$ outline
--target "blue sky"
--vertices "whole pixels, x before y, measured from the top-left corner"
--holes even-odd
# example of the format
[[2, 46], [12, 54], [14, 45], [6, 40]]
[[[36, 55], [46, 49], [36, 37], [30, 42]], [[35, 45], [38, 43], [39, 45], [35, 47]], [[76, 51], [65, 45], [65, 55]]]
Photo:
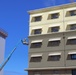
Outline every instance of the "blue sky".
[[[5, 59], [14, 47], [16, 43], [17, 43], [19, 39], [27, 38], [28, 37], [29, 29], [29, 13], [28, 15], [27, 11], [32, 10], [43, 8], [52, 6], [59, 5], [63, 4], [70, 3], [70, 0], [0, 0], [0, 28], [1, 28], [7, 31], [8, 33], [8, 37], [6, 39], [5, 55]], [[20, 73], [20, 75], [24, 75], [28, 74], [24, 71], [25, 70], [23, 69], [28, 67], [28, 47], [21, 44], [20, 44], [17, 49], [14, 53], [10, 60], [9, 61], [4, 68], [5, 73], [6, 73], [5, 75], [12, 73], [11, 75], [16, 73], [16, 75]], [[76, 1], [76, 0], [73, 0], [75, 1]]]

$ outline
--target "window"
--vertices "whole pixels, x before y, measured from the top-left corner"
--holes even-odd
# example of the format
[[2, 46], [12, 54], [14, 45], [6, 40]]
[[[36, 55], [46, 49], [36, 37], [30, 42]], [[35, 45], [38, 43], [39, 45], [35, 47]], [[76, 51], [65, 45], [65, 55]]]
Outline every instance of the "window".
[[40, 62], [42, 58], [43, 57], [31, 57], [30, 63], [31, 62]]
[[76, 60], [76, 54], [71, 54], [71, 58], [72, 60]]
[[39, 71], [34, 71], [34, 75], [41, 75], [41, 72]]
[[32, 18], [32, 22], [36, 22], [41, 21], [42, 17], [43, 16], [37, 16]]
[[71, 10], [73, 11], [68, 11], [70, 12], [70, 16], [75, 16], [76, 14], [76, 10]]
[[48, 19], [55, 19], [59, 18], [59, 13], [55, 13], [53, 14], [49, 14]]
[[75, 30], [76, 28], [76, 24], [72, 24], [71, 26], [70, 24], [70, 30]]
[[35, 29], [34, 32], [34, 34], [41, 34], [42, 30], [43, 29]]
[[53, 46], [59, 46], [60, 42], [60, 40], [57, 40], [53, 41], [49, 41], [48, 46], [48, 47]]
[[40, 48], [42, 44], [42, 42], [35, 42], [37, 43], [32, 43], [31, 46], [31, 48]]
[[53, 70], [53, 74], [59, 74], [59, 70]]
[[36, 75], [42, 75], [40, 73], [38, 74], [33, 74]]
[[76, 75], [76, 69], [73, 69], [72, 71], [72, 75]]
[[59, 13], [54, 13], [56, 14], [51, 14], [51, 19], [55, 19], [59, 17]]
[[76, 14], [76, 10], [70, 10], [72, 11], [68, 11], [67, 10], [66, 17], [71, 16], [75, 16]]
[[68, 39], [67, 41], [67, 45], [72, 45], [76, 44], [76, 39]]
[[51, 27], [51, 32], [58, 32], [59, 30], [59, 26], [57, 27]]
[[60, 55], [53, 55], [55, 56], [50, 56], [48, 57], [48, 61], [59, 61], [60, 57]]

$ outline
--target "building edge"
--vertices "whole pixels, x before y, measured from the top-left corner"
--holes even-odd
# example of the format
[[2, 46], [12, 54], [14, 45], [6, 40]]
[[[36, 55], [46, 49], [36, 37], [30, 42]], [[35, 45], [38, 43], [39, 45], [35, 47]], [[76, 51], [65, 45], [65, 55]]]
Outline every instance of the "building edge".
[[72, 6], [70, 7], [75, 6], [76, 6], [76, 2], [73, 3], [71, 3], [59, 5], [48, 7], [43, 8], [39, 9], [38, 9], [27, 11], [29, 14], [33, 14], [37, 13], [44, 12], [51, 10], [57, 9], [60, 8], [58, 9], [62, 8], [61, 9], [68, 7]]
[[4, 30], [1, 28], [0, 29], [0, 35], [5, 38], [8, 36], [8, 33]]

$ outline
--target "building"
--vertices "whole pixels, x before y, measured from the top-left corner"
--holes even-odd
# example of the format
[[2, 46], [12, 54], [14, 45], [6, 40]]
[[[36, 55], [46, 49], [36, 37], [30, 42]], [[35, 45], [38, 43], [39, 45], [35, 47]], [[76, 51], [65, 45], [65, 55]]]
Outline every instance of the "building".
[[29, 67], [28, 69], [24, 69], [28, 71], [28, 75], [76, 75], [76, 3], [71, 3], [69, 4], [64, 4], [59, 6], [55, 6], [41, 9], [29, 11], [30, 18], [29, 23]]
[[[7, 34], [4, 30], [0, 28], [0, 65], [2, 63], [4, 59], [5, 47], [5, 42], [7, 35]], [[0, 75], [3, 75], [3, 71], [4, 70], [0, 71]]]

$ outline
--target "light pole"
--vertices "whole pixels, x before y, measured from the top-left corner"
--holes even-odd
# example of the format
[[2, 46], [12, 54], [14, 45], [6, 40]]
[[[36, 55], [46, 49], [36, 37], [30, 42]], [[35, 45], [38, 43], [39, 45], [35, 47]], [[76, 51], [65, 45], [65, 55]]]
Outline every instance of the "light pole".
[[23, 41], [22, 39], [20, 39], [14, 48], [11, 52], [6, 59], [0, 66], [0, 72], [2, 70], [11, 57], [14, 52], [17, 48], [20, 43], [22, 42], [23, 45], [28, 45], [28, 41], [27, 43], [25, 38]]

